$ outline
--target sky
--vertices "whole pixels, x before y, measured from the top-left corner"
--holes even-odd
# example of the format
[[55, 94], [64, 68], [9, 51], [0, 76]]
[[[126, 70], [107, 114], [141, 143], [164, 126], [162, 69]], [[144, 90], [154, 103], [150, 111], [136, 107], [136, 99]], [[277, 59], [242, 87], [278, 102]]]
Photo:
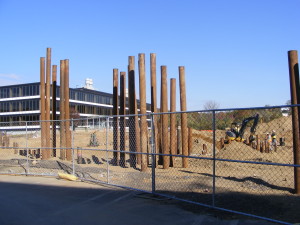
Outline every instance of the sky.
[[84, 0], [0, 0], [0, 86], [23, 83], [38, 82], [40, 70], [40, 57], [46, 57], [46, 47], [52, 48], [52, 65], [58, 65], [61, 59], [70, 59], [70, 88], [83, 87], [86, 78], [92, 78], [96, 90], [112, 93], [113, 87], [113, 69], [116, 68], [120, 71], [127, 71], [128, 56], [135, 56], [136, 80], [136, 88], [138, 94], [138, 53], [146, 53], [146, 85], [147, 101], [150, 102], [150, 53], [156, 53], [157, 61], [157, 77], [158, 103], [160, 90], [160, 66], [167, 65], [168, 93], [170, 89], [170, 78], [176, 78], [177, 88], [177, 109], [180, 110], [178, 66], [185, 66], [187, 110], [201, 110], [208, 101], [216, 102], [222, 108], [258, 107], [268, 105], [284, 105], [290, 98], [289, 77], [287, 51], [292, 50], [300, 50], [300, 27], [299, 0], [156, 0]]

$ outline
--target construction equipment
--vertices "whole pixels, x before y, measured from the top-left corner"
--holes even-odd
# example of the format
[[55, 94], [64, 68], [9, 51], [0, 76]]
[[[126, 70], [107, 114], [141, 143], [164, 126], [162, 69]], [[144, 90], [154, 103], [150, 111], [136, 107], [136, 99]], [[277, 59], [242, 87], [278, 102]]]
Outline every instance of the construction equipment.
[[248, 141], [253, 142], [251, 141], [255, 140], [254, 133], [255, 135], [257, 125], [259, 120], [259, 114], [256, 114], [256, 115], [244, 119], [241, 124], [237, 123], [232, 123], [231, 126], [230, 130], [226, 131], [226, 134], [224, 142], [227, 143], [228, 143], [231, 141], [235, 141], [242, 142], [246, 140], [242, 138], [244, 137], [243, 136], [248, 123], [253, 120], [253, 123], [250, 129], [250, 140]]

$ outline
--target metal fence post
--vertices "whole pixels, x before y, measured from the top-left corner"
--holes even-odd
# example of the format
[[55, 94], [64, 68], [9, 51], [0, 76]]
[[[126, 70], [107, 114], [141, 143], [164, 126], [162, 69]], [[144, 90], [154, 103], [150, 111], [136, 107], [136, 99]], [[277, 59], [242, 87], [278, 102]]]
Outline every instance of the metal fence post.
[[106, 154], [107, 170], [107, 182], [109, 185], [109, 167], [108, 152], [108, 140], [109, 124], [109, 117], [107, 117], [106, 120]]
[[216, 186], [215, 188], [216, 178], [216, 150], [215, 152], [216, 148], [215, 149], [216, 145], [216, 141], [215, 132], [216, 126], [215, 115], [215, 111], [213, 110], [212, 112], [213, 116], [212, 121], [213, 125], [212, 123], [213, 135], [213, 185], [212, 202], [212, 206], [215, 207], [215, 190]]
[[29, 172], [29, 159], [28, 144], [28, 127], [27, 123], [28, 123], [26, 120], [25, 124], [26, 130], [26, 155], [27, 169], [25, 171], [27, 175]]
[[152, 172], [152, 193], [154, 194], [156, 191], [156, 178], [155, 174], [156, 162], [156, 150], [155, 145], [156, 147], [155, 138], [155, 132], [154, 121], [154, 117], [152, 113], [151, 116], [151, 150]]
[[71, 140], [72, 155], [72, 167], [73, 175], [75, 175], [75, 162], [74, 147], [74, 122], [72, 117], [71, 119], [71, 138], [72, 142]]

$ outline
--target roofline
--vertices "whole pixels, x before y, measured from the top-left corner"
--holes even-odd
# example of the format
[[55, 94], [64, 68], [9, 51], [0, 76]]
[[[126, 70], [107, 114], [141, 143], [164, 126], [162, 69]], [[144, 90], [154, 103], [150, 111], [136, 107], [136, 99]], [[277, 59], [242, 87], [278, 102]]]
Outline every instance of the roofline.
[[[94, 90], [89, 89], [85, 88], [68, 88], [71, 90], [81, 91], [86, 92], [105, 95], [112, 97], [110, 96], [113, 96], [113, 94], [105, 92]], [[7, 87], [9, 88], [19, 86], [26, 86], [34, 84], [40, 84], [40, 82], [34, 82], [30, 83], [26, 83], [16, 84], [10, 85], [0, 86], [0, 88], [4, 88]], [[57, 87], [60, 87], [60, 85], [57, 85]]]

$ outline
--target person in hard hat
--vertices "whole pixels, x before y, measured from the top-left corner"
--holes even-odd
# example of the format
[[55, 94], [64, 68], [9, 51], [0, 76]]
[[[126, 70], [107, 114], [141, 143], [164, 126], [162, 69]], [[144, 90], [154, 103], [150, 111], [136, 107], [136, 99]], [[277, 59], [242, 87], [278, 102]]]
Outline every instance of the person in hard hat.
[[271, 139], [272, 137], [272, 145], [275, 146], [277, 145], [276, 134], [275, 130], [272, 130]]
[[270, 150], [273, 150], [272, 145], [272, 139], [270, 133], [266, 133], [266, 138], [265, 138], [270, 147]]

